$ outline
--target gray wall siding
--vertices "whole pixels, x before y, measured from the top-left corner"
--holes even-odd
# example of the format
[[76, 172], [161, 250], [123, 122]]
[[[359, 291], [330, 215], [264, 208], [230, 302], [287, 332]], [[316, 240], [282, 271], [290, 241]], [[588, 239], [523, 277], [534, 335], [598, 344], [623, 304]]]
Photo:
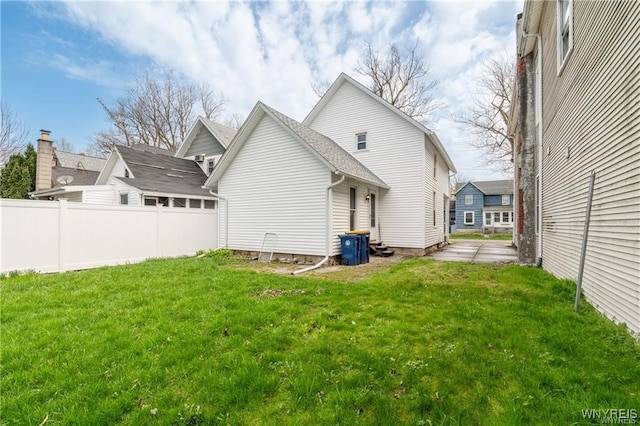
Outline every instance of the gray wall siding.
[[[423, 133], [349, 83], [344, 83], [309, 125], [313, 129], [331, 138], [371, 170], [390, 186], [391, 190], [381, 190], [378, 194], [378, 221], [381, 226], [381, 237], [387, 245], [395, 247], [424, 248], [425, 222], [424, 177], [425, 173], [424, 156], [424, 138]], [[356, 151], [356, 133], [367, 132], [367, 151]], [[364, 212], [359, 212], [360, 219], [366, 223], [366, 217]], [[365, 193], [359, 190], [358, 200], [363, 198]]]
[[640, 36], [640, 2], [632, 1], [591, 2], [573, 1], [574, 50], [561, 74], [557, 76], [555, 2], [546, 3], [543, 16], [543, 245], [543, 267], [559, 277], [576, 279], [585, 213], [589, 174], [593, 170], [597, 173], [583, 285], [585, 296], [600, 310], [608, 316], [625, 323], [634, 331], [640, 332], [640, 104], [640, 51], [636, 43]]
[[184, 158], [192, 158], [196, 155], [203, 154], [208, 157], [218, 155], [222, 155], [225, 151], [221, 144], [214, 138], [205, 126], [202, 126], [200, 130], [194, 139], [189, 148], [183, 157]]
[[[471, 185], [466, 185], [456, 193], [456, 227], [458, 231], [465, 230], [480, 230], [483, 225], [483, 219], [482, 215], [483, 207], [483, 194], [478, 189]], [[464, 211], [474, 211], [474, 225], [464, 225]], [[473, 205], [465, 205], [465, 195], [473, 195]]]
[[260, 250], [265, 232], [274, 232], [278, 234], [276, 252], [306, 255], [326, 255], [326, 189], [330, 182], [330, 171], [311, 153], [270, 118], [266, 115], [258, 124], [219, 181], [219, 194], [228, 199], [228, 218], [223, 212], [221, 236], [227, 236], [224, 227], [228, 225], [228, 241], [223, 242], [231, 249], [254, 251]]

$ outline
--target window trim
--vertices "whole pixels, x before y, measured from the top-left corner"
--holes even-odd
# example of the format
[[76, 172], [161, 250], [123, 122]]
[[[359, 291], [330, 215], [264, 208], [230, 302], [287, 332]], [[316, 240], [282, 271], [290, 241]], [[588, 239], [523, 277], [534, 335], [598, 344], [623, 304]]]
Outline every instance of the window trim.
[[[473, 211], [464, 211], [463, 214], [463, 224], [466, 225], [474, 225], [475, 223], [475, 212]], [[471, 222], [467, 222], [467, 213], [471, 213]]]
[[[557, 75], [560, 76], [573, 51], [573, 37], [574, 33], [573, 28], [573, 0], [556, 0], [556, 12], [557, 20], [556, 24], [557, 52]], [[567, 22], [564, 21], [564, 17], [562, 13], [562, 6], [564, 2], [567, 6]], [[568, 46], [565, 53], [564, 49], [563, 39], [566, 31], [568, 38]]]
[[[509, 206], [511, 203], [511, 199], [510, 194], [504, 194], [502, 195], [501, 204], [503, 206]], [[506, 198], [506, 203], [505, 200], [505, 196]]]
[[[120, 199], [120, 205], [129, 205], [129, 193], [127, 192], [121, 192], [119, 193]], [[126, 197], [124, 200], [127, 202], [123, 203], [123, 198], [123, 197]]]
[[355, 230], [357, 226], [357, 187], [349, 187], [349, 224], [350, 230]]
[[216, 164], [216, 159], [214, 158], [211, 158], [207, 159], [207, 171], [209, 176], [211, 175]]
[[[464, 205], [473, 205], [473, 194], [465, 194], [464, 197]], [[467, 197], [471, 197], [470, 199], [471, 201], [469, 202]]]

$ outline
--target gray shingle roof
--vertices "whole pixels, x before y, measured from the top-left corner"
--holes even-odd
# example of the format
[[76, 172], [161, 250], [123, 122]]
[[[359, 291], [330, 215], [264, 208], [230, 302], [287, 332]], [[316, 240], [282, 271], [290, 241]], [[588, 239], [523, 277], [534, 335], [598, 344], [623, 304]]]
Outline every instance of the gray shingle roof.
[[134, 177], [130, 178], [117, 178], [127, 184], [143, 191], [182, 195], [210, 196], [208, 190], [201, 188], [208, 177], [194, 161], [151, 152], [144, 151], [118, 146], [116, 148]]
[[59, 166], [66, 168], [85, 170], [100, 172], [106, 163], [106, 159], [88, 156], [80, 154], [75, 154], [56, 150], [54, 153], [57, 159]]
[[388, 185], [350, 154], [331, 139], [302, 124], [266, 105], [261, 105], [274, 116], [279, 121], [287, 127], [297, 136], [327, 162], [340, 172], [368, 182], [376, 184], [382, 187], [388, 188]]
[[228, 146], [231, 141], [237, 132], [237, 129], [227, 126], [221, 124], [208, 119], [203, 117], [203, 123], [208, 127], [210, 131], [219, 137], [224, 146]]
[[131, 148], [135, 150], [158, 154], [170, 156], [174, 156], [175, 152], [169, 150], [164, 148], [162, 148], [140, 143], [133, 146]]
[[[486, 195], [494, 195], [513, 194], [513, 185], [514, 183], [512, 179], [508, 179], [506, 180], [480, 181], [472, 181], [471, 183], [479, 189]], [[456, 183], [456, 192], [460, 190], [460, 189], [469, 182]]]
[[56, 166], [52, 168], [52, 187], [71, 186], [94, 185], [100, 173], [101, 172], [96, 171], [73, 168]]

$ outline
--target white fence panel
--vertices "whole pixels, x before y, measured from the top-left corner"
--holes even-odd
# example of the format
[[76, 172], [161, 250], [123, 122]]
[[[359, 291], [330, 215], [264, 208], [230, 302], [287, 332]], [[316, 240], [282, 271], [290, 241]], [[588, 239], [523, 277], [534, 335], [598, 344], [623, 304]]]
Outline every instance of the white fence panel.
[[95, 205], [62, 201], [7, 200], [0, 199], [0, 273], [24, 270], [35, 270], [41, 272], [52, 272], [83, 269], [102, 266], [137, 262], [154, 257], [168, 257], [194, 254], [197, 250], [218, 248], [217, 232], [218, 220], [217, 210], [107, 205]]

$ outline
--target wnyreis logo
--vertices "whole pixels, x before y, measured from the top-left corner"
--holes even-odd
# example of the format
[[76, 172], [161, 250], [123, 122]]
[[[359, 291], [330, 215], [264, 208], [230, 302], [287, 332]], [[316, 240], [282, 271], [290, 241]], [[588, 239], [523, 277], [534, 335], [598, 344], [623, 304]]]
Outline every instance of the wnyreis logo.
[[603, 424], [638, 424], [638, 409], [582, 409], [582, 415], [584, 419], [596, 420]]

